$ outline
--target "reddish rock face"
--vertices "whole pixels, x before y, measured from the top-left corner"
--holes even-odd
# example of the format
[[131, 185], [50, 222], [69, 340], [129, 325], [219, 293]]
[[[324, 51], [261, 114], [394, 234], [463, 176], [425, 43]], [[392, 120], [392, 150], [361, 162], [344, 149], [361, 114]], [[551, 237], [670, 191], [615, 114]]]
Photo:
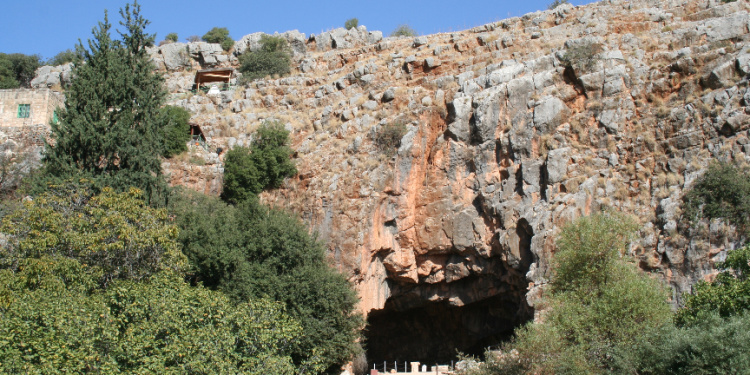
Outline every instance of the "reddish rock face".
[[[426, 36], [417, 44], [411, 39], [351, 39], [348, 43], [322, 43], [334, 34], [319, 37], [294, 59], [299, 68], [289, 77], [258, 81], [213, 98], [186, 95], [174, 102], [191, 109], [212, 144], [227, 146], [248, 141], [251, 132], [262, 119], [275, 118], [285, 122], [291, 131], [299, 175], [285, 182], [281, 189], [263, 194], [264, 201], [296, 211], [328, 246], [331, 264], [349, 277], [361, 297], [360, 309], [370, 317], [369, 343], [371, 352], [393, 361], [392, 339], [413, 349], [411, 358], [443, 358], [452, 346], [467, 350], [501, 340], [514, 326], [534, 316], [534, 309], [551, 274], [549, 267], [560, 228], [574, 219], [606, 208], [637, 216], [642, 226], [629, 251], [644, 269], [656, 273], [674, 289], [674, 301], [696, 281], [714, 272], [713, 262], [741, 243], [733, 227], [704, 223], [689, 227], [680, 215], [681, 196], [713, 159], [747, 163], [750, 95], [747, 78], [748, 2], [654, 1], [635, 0], [576, 7], [568, 5], [459, 32]], [[217, 194], [218, 177], [209, 169], [173, 167], [172, 182]], [[398, 149], [380, 150], [374, 141], [386, 124], [407, 125]], [[430, 347], [416, 345], [414, 337], [436, 344]]]

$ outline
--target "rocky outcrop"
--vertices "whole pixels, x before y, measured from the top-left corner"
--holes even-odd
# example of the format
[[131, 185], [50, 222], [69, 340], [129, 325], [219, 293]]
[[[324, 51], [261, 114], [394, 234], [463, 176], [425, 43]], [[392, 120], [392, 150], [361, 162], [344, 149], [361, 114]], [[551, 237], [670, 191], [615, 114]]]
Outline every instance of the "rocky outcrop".
[[[172, 84], [171, 104], [189, 108], [213, 148], [247, 144], [255, 127], [267, 118], [282, 121], [291, 132], [299, 175], [261, 199], [297, 212], [328, 246], [331, 263], [349, 277], [361, 296], [360, 308], [385, 332], [402, 332], [412, 326], [427, 330], [418, 317], [432, 316], [436, 325], [473, 333], [456, 339], [456, 346], [470, 347], [502, 338], [518, 323], [530, 318], [549, 277], [556, 237], [564, 223], [606, 208], [639, 217], [641, 231], [628, 250], [643, 269], [653, 273], [673, 288], [674, 303], [697, 281], [715, 272], [714, 264], [744, 241], [734, 228], [719, 221], [688, 226], [680, 211], [682, 196], [713, 159], [748, 163], [750, 138], [750, 46], [748, 2], [616, 0], [577, 7], [565, 5], [463, 31], [410, 38], [386, 38], [363, 29], [338, 29], [310, 37], [293, 61], [294, 69], [288, 77], [256, 81], [213, 96], [188, 93], [182, 84]], [[378, 133], [394, 122], [406, 126], [398, 149], [383, 150], [375, 143]], [[201, 181], [203, 170], [190, 168], [189, 184], [199, 191], [216, 192], [213, 170]], [[242, 38], [234, 48], [253, 48], [259, 35]], [[168, 81], [188, 80], [191, 73], [174, 71]], [[411, 324], [395, 325], [389, 315]], [[459, 317], [450, 321], [439, 319], [440, 315]], [[428, 341], [445, 342], [445, 336]], [[443, 355], [419, 352], [426, 357]]]
[[45, 88], [56, 88], [60, 90], [71, 83], [72, 62], [58, 66], [53, 66], [45, 65], [40, 67], [36, 70], [34, 79], [30, 83], [31, 87], [36, 89]]

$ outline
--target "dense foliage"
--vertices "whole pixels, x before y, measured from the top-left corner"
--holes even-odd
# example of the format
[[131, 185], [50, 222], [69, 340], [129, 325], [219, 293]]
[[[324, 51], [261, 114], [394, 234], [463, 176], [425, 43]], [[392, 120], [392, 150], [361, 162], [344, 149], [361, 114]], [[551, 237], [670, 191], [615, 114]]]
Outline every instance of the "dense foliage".
[[717, 162], [711, 164], [705, 173], [697, 179], [692, 189], [684, 195], [684, 213], [689, 220], [696, 221], [704, 218], [709, 219], [724, 218], [731, 224], [735, 225], [746, 230], [750, 214], [750, 172], [728, 163]]
[[356, 297], [349, 284], [342, 276], [326, 265], [323, 247], [310, 236], [302, 223], [284, 212], [263, 207], [253, 199], [246, 200], [235, 206], [225, 204], [217, 199], [193, 194], [172, 202], [172, 209], [182, 230], [179, 237], [185, 253], [195, 267], [195, 278], [207, 286], [219, 289], [239, 301], [257, 298], [268, 298], [286, 303], [288, 314], [302, 323], [303, 336], [292, 352], [295, 363], [301, 367], [313, 366], [319, 369], [336, 369], [352, 357], [358, 347], [355, 341], [361, 318], [355, 314]]
[[187, 142], [190, 141], [190, 129], [189, 120], [191, 116], [187, 110], [181, 107], [167, 105], [159, 110], [160, 121], [163, 125], [164, 138], [162, 155], [168, 158], [181, 153], [187, 151]]
[[48, 60], [45, 64], [47, 65], [54, 66], [62, 65], [67, 63], [74, 62], [77, 57], [76, 52], [70, 49], [60, 52], [53, 57]]
[[502, 355], [488, 353], [488, 361], [473, 372], [477, 374], [527, 373], [556, 374], [577, 374], [634, 373], [642, 366], [640, 347], [657, 339], [658, 333], [671, 323], [671, 314], [663, 287], [655, 280], [645, 275], [621, 256], [635, 227], [629, 219], [613, 214], [598, 214], [579, 219], [564, 227], [557, 243], [558, 249], [553, 260], [552, 289], [547, 297], [548, 309], [541, 324], [530, 324], [517, 331], [515, 341], [504, 346]]
[[204, 35], [203, 34], [202, 40], [211, 43], [216, 43], [220, 44], [223, 50], [228, 51], [232, 48], [234, 44], [234, 40], [229, 36], [229, 32], [227, 28], [215, 27], [210, 30]]
[[231, 203], [237, 203], [255, 196], [264, 190], [278, 188], [285, 178], [293, 176], [297, 171], [291, 159], [292, 151], [288, 144], [288, 132], [279, 121], [266, 121], [257, 130], [249, 147], [236, 147], [226, 153], [224, 164], [224, 181], [222, 195], [222, 199]]
[[26, 55], [18, 53], [10, 54], [0, 53], [0, 89], [12, 89], [22, 87], [29, 87], [32, 79], [34, 78], [36, 69], [41, 65], [39, 56], [35, 55]]
[[150, 23], [140, 15], [140, 7], [136, 3], [132, 8], [128, 5], [120, 13], [123, 19], [121, 24], [125, 29], [121, 34], [122, 40], [113, 40], [110, 35], [111, 26], [105, 12], [105, 18], [94, 31], [94, 39], [88, 42], [88, 50], [81, 45], [76, 48], [84, 61], [75, 65], [73, 73], [74, 78], [66, 94], [65, 108], [59, 112], [59, 122], [51, 125], [51, 136], [54, 141], [47, 145], [44, 155], [41, 186], [50, 181], [57, 182], [71, 178], [86, 176], [95, 180], [98, 186], [110, 186], [120, 191], [135, 186], [145, 192], [147, 200], [151, 202], [163, 200], [166, 184], [162, 176], [160, 159], [163, 137], [163, 125], [158, 114], [165, 97], [162, 78], [154, 72], [146, 47], [153, 42], [154, 35], [144, 34], [144, 28]]
[[165, 40], [167, 40], [171, 42], [177, 42], [179, 38], [177, 33], [176, 33], [173, 32], [166, 35]]
[[185, 259], [176, 242], [177, 228], [170, 224], [165, 210], [149, 208], [143, 201], [141, 192], [133, 188], [126, 192], [116, 193], [110, 188], [104, 188], [100, 194], [94, 194], [91, 185], [85, 181], [79, 184], [68, 184], [52, 187], [46, 192], [30, 200], [4, 217], [0, 229], [6, 237], [6, 244], [0, 250], [0, 267], [18, 271], [21, 261], [31, 258], [63, 256], [87, 265], [90, 271], [101, 276], [100, 283], [105, 284], [114, 279], [142, 279], [162, 270], [178, 271], [185, 266]]
[[256, 51], [247, 51], [240, 56], [240, 71], [243, 75], [243, 80], [248, 81], [269, 76], [277, 75], [281, 76], [289, 73], [291, 59], [286, 39], [280, 36], [272, 36], [263, 34], [260, 40], [261, 48]]
[[71, 373], [136, 374], [149, 373], [172, 374], [291, 374], [295, 372], [288, 353], [299, 334], [299, 325], [284, 314], [280, 305], [263, 301], [235, 304], [220, 292], [187, 285], [176, 274], [160, 273], [140, 282], [117, 280], [105, 290], [95, 288], [86, 265], [70, 258], [46, 257], [25, 259], [18, 272], [0, 271], [0, 315], [0, 372], [34, 374]]

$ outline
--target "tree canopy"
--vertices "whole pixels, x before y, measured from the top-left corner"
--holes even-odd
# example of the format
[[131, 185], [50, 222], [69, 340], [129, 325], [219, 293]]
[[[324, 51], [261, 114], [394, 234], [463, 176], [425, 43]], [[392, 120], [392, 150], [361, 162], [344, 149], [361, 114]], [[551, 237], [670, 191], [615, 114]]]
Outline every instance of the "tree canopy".
[[259, 298], [268, 298], [285, 303], [289, 314], [300, 321], [303, 329], [303, 336], [293, 353], [296, 365], [316, 364], [322, 369], [336, 370], [358, 350], [355, 342], [361, 319], [355, 312], [356, 297], [348, 282], [326, 264], [324, 249], [309, 233], [299, 220], [281, 211], [264, 207], [254, 199], [245, 200], [234, 206], [226, 204], [215, 198], [192, 194], [170, 201], [171, 208], [182, 230], [179, 237], [183, 250], [195, 267], [195, 279], [207, 286], [221, 290], [237, 301]]
[[51, 124], [51, 136], [53, 140], [46, 148], [43, 160], [43, 174], [46, 182], [86, 176], [94, 180], [98, 186], [109, 186], [121, 191], [133, 186], [143, 190], [148, 202], [163, 200], [166, 184], [162, 176], [159, 157], [163, 138], [163, 125], [158, 114], [165, 97], [162, 77], [154, 72], [146, 47], [153, 43], [154, 35], [144, 33], [149, 22], [140, 15], [140, 7], [137, 3], [132, 6], [127, 5], [120, 12], [124, 31], [120, 32], [121, 40], [113, 40], [110, 34], [111, 27], [105, 11], [105, 18], [93, 31], [93, 40], [89, 40], [87, 49], [81, 43], [76, 48], [83, 61], [74, 67], [72, 83], [66, 93], [65, 108], [59, 112], [59, 122]]
[[225, 159], [223, 188], [221, 198], [230, 203], [238, 203], [251, 198], [265, 190], [279, 187], [285, 178], [292, 176], [298, 172], [291, 159], [292, 151], [288, 144], [288, 133], [279, 121], [266, 121], [257, 130], [249, 147], [236, 147], [226, 153]]
[[0, 89], [12, 89], [22, 87], [29, 87], [32, 79], [34, 78], [36, 69], [41, 65], [41, 58], [37, 55], [26, 55], [18, 53], [8, 54], [0, 53]]

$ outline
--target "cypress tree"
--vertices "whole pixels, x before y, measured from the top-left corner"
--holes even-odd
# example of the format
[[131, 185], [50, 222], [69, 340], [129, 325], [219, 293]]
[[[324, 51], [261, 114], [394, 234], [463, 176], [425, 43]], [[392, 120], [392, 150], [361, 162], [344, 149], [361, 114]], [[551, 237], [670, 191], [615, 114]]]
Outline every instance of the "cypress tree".
[[51, 136], [54, 141], [47, 145], [43, 161], [43, 177], [48, 183], [77, 177], [88, 177], [94, 180], [98, 186], [110, 186], [120, 191], [132, 186], [142, 189], [152, 204], [162, 201], [167, 188], [161, 172], [160, 159], [163, 137], [163, 123], [158, 115], [159, 108], [165, 100], [162, 77], [154, 72], [154, 67], [146, 51], [146, 46], [153, 44], [155, 36], [144, 31], [149, 22], [140, 15], [140, 5], [136, 2], [120, 10], [124, 31], [119, 33], [122, 40], [113, 40], [110, 34], [111, 27], [106, 11], [104, 19], [93, 31], [93, 40], [89, 40], [87, 49], [80, 40], [76, 50], [82, 58], [75, 63], [71, 85], [66, 94], [65, 108], [59, 115], [59, 123], [51, 125]]

